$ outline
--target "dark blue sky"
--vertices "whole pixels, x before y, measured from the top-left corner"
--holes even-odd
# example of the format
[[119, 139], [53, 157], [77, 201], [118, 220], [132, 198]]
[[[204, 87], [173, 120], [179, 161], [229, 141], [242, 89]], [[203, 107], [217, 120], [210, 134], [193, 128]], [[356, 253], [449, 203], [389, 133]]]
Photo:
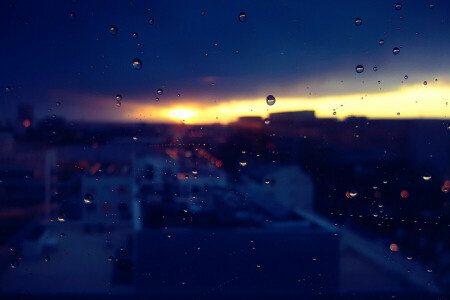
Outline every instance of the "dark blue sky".
[[[396, 89], [404, 74], [410, 74], [411, 80], [422, 81], [421, 75], [448, 76], [450, 72], [450, 1], [433, 1], [435, 8], [429, 9], [429, 1], [334, 1], [120, 1], [7, 1], [0, 3], [1, 86], [0, 101], [2, 118], [14, 113], [17, 103], [33, 103], [38, 115], [45, 114], [59, 100], [67, 108], [61, 113], [68, 118], [73, 116], [91, 118], [97, 114], [109, 115], [105, 105], [114, 107], [114, 97], [118, 92], [124, 96], [123, 101], [155, 101], [156, 89], [163, 87], [165, 91], [158, 106], [188, 99], [207, 105], [217, 101], [254, 97], [274, 92], [282, 96], [295, 96], [292, 86], [309, 86], [317, 96], [375, 91], [379, 88], [376, 84], [361, 85], [361, 78], [356, 77], [355, 66], [360, 64], [366, 67], [363, 79], [373, 83], [381, 78], [385, 82], [384, 89]], [[335, 82], [337, 86], [341, 79], [348, 83], [339, 88], [328, 88], [320, 82]], [[141, 58], [144, 67], [138, 71], [132, 68], [133, 58]], [[247, 20], [241, 24], [237, 18], [241, 11], [247, 13]], [[112, 36], [108, 30], [111, 25], [118, 26], [118, 35]], [[355, 26], [354, 21], [358, 16], [364, 20], [362, 26]], [[392, 55], [392, 47], [400, 47], [401, 51], [397, 56]], [[395, 2], [401, 2], [403, 6], [399, 11], [394, 9]], [[297, 91], [298, 96], [305, 96], [310, 90]], [[13, 86], [12, 92], [5, 92], [5, 86]], [[385, 46], [377, 45], [380, 38], [385, 40]], [[140, 35], [138, 39], [131, 38], [134, 31]], [[72, 11], [77, 15], [74, 20], [69, 15]], [[149, 19], [154, 19], [154, 25], [149, 25]], [[373, 66], [379, 67], [377, 72], [372, 71]]]

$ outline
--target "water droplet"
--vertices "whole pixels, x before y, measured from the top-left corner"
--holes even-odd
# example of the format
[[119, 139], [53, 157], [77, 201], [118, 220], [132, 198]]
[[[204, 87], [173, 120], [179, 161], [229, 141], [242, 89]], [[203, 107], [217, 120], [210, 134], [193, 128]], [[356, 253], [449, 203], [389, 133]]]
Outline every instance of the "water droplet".
[[399, 54], [400, 50], [399, 48], [395, 47], [395, 49], [394, 47], [392, 51], [393, 53], [395, 55]]
[[362, 25], [362, 19], [360, 18], [356, 18], [355, 21], [355, 25], [358, 26]]
[[431, 180], [432, 177], [429, 173], [425, 173], [422, 177], [425, 181], [427, 181]]
[[364, 71], [364, 67], [361, 65], [357, 65], [355, 69], [357, 73], [362, 73]]
[[113, 34], [113, 36], [117, 35], [118, 31], [118, 28], [115, 26], [110, 26], [109, 30], [112, 36]]
[[154, 23], [154, 19], [149, 19], [148, 23], [151, 25], [155, 24]]
[[50, 256], [45, 256], [44, 260], [45, 262], [49, 262], [50, 260]]
[[121, 102], [116, 102], [116, 107], [121, 107]]
[[163, 93], [163, 89], [158, 89], [157, 92], [158, 95], [162, 95]]
[[186, 181], [188, 178], [189, 180], [189, 175], [187, 173], [185, 176]]
[[355, 198], [358, 194], [355, 190], [351, 190], [346, 192], [346, 197], [350, 199], [351, 198]]
[[132, 139], [135, 141], [139, 140], [138, 139], [135, 135]]
[[266, 103], [271, 106], [275, 103], [276, 100], [274, 96], [272, 95], [268, 95], [266, 98]]
[[426, 86], [427, 85], [427, 81], [425, 81], [422, 83]]
[[206, 14], [206, 12], [205, 11], [201, 11], [201, 16], [205, 16]]
[[60, 215], [62, 216], [58, 216], [57, 220], [60, 222], [65, 222], [66, 220], [66, 219], [65, 215]]
[[379, 42], [378, 42], [380, 46], [384, 45], [385, 43], [385, 41], [383, 40], [379, 40]]
[[270, 180], [267, 178], [264, 180], [265, 184], [270, 184]]
[[264, 121], [265, 124], [268, 125], [272, 122], [271, 121], [269, 118], [265, 118]]
[[409, 192], [406, 190], [402, 190], [400, 194], [401, 198], [405, 198], [403, 199], [409, 198]]
[[61, 232], [63, 233], [60, 233], [60, 237], [63, 238], [66, 236], [65, 233]]
[[118, 94], [115, 96], [116, 101], [121, 101], [122, 99], [122, 95]]
[[241, 161], [238, 163], [242, 166], [246, 166], [247, 164], [247, 162], [245, 161]]
[[132, 33], [132, 37], [133, 39], [137, 39], [138, 38], [138, 34], [139, 33], [136, 32]]
[[378, 70], [377, 66], [375, 66], [372, 68], [374, 69], [372, 70], [376, 72]]
[[197, 169], [193, 169], [192, 172], [192, 174], [197, 175], [198, 174], [198, 170]]
[[409, 78], [408, 75], [405, 75], [404, 78], [406, 80]]
[[114, 259], [114, 257], [113, 256], [109, 256], [108, 258], [108, 262], [112, 262]]
[[93, 202], [94, 200], [94, 196], [92, 194], [88, 193], [87, 192], [84, 196], [84, 198], [83, 198], [85, 203], [88, 204]]
[[11, 92], [12, 90], [12, 86], [6, 86], [5, 88], [6, 92]]
[[247, 18], [247, 17], [246, 13], [243, 12], [239, 13], [239, 14], [238, 18], [240, 22], [245, 22]]
[[58, 100], [56, 103], [56, 106], [60, 106], [61, 104], [60, 100], [59, 102]]
[[70, 12], [72, 13], [69, 13], [69, 16], [71, 20], [76, 20], [76, 14], [74, 12]]
[[434, 9], [435, 5], [432, 3], [430, 3], [429, 6], [430, 9]]
[[135, 70], [140, 70], [142, 67], [142, 61], [140, 59], [136, 58], [133, 61], [133, 66]]
[[378, 80], [378, 84], [381, 84], [381, 82], [382, 81]]
[[400, 116], [400, 112], [397, 112], [397, 116]]
[[157, 102], [160, 100], [159, 97], [156, 97], [155, 100]]
[[402, 8], [402, 4], [400, 3], [396, 3], [395, 6], [396, 11], [397, 10], [401, 10]]
[[334, 110], [333, 115], [336, 115], [336, 112]]
[[218, 43], [216, 41], [214, 44], [215, 47], [218, 47]]
[[18, 268], [20, 264], [18, 260], [12, 260], [10, 263], [10, 269], [16, 269]]

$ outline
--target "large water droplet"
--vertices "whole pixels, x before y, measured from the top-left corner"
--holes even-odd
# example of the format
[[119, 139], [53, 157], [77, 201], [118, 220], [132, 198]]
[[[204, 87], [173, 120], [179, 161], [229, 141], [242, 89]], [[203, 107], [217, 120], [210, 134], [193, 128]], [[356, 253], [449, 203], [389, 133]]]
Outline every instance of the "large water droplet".
[[122, 99], [122, 95], [118, 94], [115, 96], [116, 101], [121, 101]]
[[395, 6], [396, 11], [397, 10], [401, 10], [402, 8], [402, 4], [400, 3], [396, 3]]
[[198, 170], [197, 169], [193, 169], [192, 172], [192, 174], [197, 175], [198, 174]]
[[362, 19], [360, 18], [356, 18], [355, 21], [355, 25], [358, 26], [362, 25]]
[[271, 121], [269, 118], [265, 118], [264, 121], [265, 124], [268, 125], [272, 122]]
[[245, 22], [247, 18], [247, 17], [246, 13], [242, 12], [240, 12], [238, 17], [240, 22]]
[[346, 197], [350, 199], [351, 198], [355, 198], [358, 194], [355, 190], [351, 190], [346, 192]]
[[162, 90], [161, 88], [157, 90], [157, 94], [160, 95], [164, 94], [163, 93], [163, 88]]
[[422, 83], [426, 86], [427, 85], [427, 81], [425, 81]]
[[245, 161], [241, 161], [238, 163], [242, 166], [246, 166], [247, 164], [247, 162]]
[[361, 65], [357, 65], [355, 69], [357, 73], [362, 73], [364, 71], [364, 67]]
[[399, 48], [395, 47], [395, 49], [394, 47], [392, 51], [393, 53], [395, 55], [399, 54], [400, 50]]
[[109, 30], [112, 36], [113, 34], [114, 36], [117, 35], [118, 31], [118, 28], [115, 26], [110, 26]]
[[270, 180], [267, 178], [264, 180], [265, 184], [270, 184]]
[[271, 106], [275, 103], [276, 100], [274, 96], [272, 95], [268, 95], [266, 98], [266, 103]]
[[84, 196], [84, 198], [83, 198], [85, 203], [88, 204], [92, 203], [94, 200], [94, 196], [92, 194], [88, 193], [87, 192]]
[[142, 68], [142, 61], [140, 59], [136, 58], [133, 61], [133, 65], [134, 69], [139, 70]]
[[404, 78], [406, 80], [409, 78], [408, 75], [405, 75]]

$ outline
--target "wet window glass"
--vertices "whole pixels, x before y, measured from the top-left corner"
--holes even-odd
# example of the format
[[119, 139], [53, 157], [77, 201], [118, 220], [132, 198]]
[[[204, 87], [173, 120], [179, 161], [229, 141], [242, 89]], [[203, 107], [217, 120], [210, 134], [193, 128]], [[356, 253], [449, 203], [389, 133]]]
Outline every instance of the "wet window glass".
[[450, 2], [445, 0], [373, 1], [365, 0], [333, 1], [262, 0], [258, 1], [172, 1], [2, 0], [0, 10], [0, 298], [27, 299], [47, 298], [126, 299], [178, 298], [409, 299], [450, 299]]

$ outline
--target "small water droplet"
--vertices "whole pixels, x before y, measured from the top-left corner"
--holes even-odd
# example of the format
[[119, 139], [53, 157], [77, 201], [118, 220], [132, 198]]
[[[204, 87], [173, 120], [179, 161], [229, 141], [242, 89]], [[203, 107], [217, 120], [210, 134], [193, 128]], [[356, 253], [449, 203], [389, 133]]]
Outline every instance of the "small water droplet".
[[354, 198], [358, 195], [357, 191], [353, 190], [348, 191], [346, 193], [346, 197], [350, 199], [350, 198]]
[[157, 102], [160, 100], [159, 97], [156, 97], [155, 100]]
[[18, 260], [12, 260], [10, 263], [10, 269], [16, 269], [18, 268], [20, 264]]
[[216, 41], [213, 45], [216, 47], [218, 47], [218, 43]]
[[426, 86], [427, 85], [427, 81], [425, 81], [422, 83]]
[[160, 95], [164, 94], [163, 93], [163, 88], [162, 90], [161, 88], [157, 90], [157, 94]]
[[379, 42], [378, 42], [380, 46], [384, 45], [385, 43], [385, 41], [383, 40], [379, 40]]
[[395, 49], [394, 47], [392, 51], [393, 53], [395, 55], [399, 54], [400, 50], [399, 48], [395, 47]]
[[397, 116], [400, 116], [400, 112], [397, 112]]
[[362, 19], [360, 18], [356, 18], [355, 21], [355, 25], [358, 26], [362, 25]]
[[12, 86], [6, 86], [5, 88], [6, 92], [11, 92], [12, 90]]
[[113, 34], [113, 36], [117, 35], [118, 31], [118, 28], [115, 26], [110, 26], [109, 30], [112, 36]]
[[114, 257], [113, 256], [109, 256], [108, 258], [108, 262], [110, 262], [114, 261]]
[[267, 178], [264, 180], [265, 184], [270, 184], [270, 180]]
[[423, 180], [427, 181], [431, 180], [432, 176], [428, 173], [426, 173], [422, 176]]
[[85, 203], [88, 204], [92, 203], [94, 200], [94, 196], [92, 194], [88, 193], [87, 192], [84, 196], [84, 198], [83, 198]]
[[138, 139], [135, 135], [132, 139], [135, 141], [139, 140]]
[[44, 260], [45, 262], [49, 262], [51, 258], [49, 257], [51, 256], [45, 256]]
[[201, 11], [201, 16], [205, 16], [206, 14], [206, 12], [205, 11]]
[[246, 13], [243, 12], [239, 13], [239, 14], [238, 18], [240, 22], [245, 22], [247, 18], [247, 17]]
[[434, 9], [435, 5], [432, 3], [430, 3], [429, 6], [430, 9]]
[[151, 25], [155, 24], [154, 23], [154, 19], [149, 19], [148, 23]]
[[272, 122], [271, 121], [269, 118], [265, 118], [264, 121], [265, 124], [268, 125]]
[[71, 20], [76, 20], [76, 14], [74, 12], [70, 12], [72, 13], [69, 13], [69, 16]]
[[121, 102], [116, 102], [116, 107], [121, 107]]
[[377, 66], [375, 66], [372, 68], [374, 69], [372, 70], [376, 72], [378, 70]]
[[132, 37], [133, 39], [137, 39], [138, 38], [138, 34], [139, 33], [136, 32], [132, 33]]
[[402, 4], [400, 3], [396, 3], [395, 6], [396, 11], [397, 10], [401, 10], [402, 8]]
[[355, 69], [357, 73], [362, 73], [364, 71], [364, 67], [361, 65], [357, 65]]
[[274, 96], [272, 95], [268, 95], [266, 98], [266, 103], [271, 106], [275, 103], [276, 100]]
[[404, 78], [406, 80], [409, 78], [408, 75], [405, 75]]
[[140, 70], [142, 67], [142, 61], [140, 59], [136, 58], [133, 61], [133, 66], [135, 70]]

